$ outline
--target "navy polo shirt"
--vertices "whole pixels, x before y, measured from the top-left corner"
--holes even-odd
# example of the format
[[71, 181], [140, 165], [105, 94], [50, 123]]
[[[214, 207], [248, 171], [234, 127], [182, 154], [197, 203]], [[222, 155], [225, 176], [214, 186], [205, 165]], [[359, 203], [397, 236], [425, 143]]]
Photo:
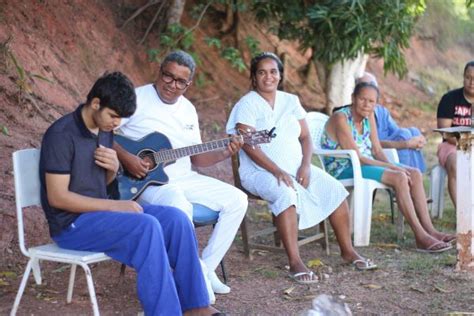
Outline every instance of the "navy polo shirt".
[[106, 185], [106, 170], [98, 166], [94, 161], [94, 152], [99, 144], [111, 148], [113, 143], [113, 133], [100, 131], [97, 135], [88, 130], [82, 118], [81, 111], [84, 105], [80, 105], [75, 111], [64, 116], [52, 124], [45, 133], [42, 140], [40, 162], [41, 202], [49, 225], [51, 237], [57, 235], [79, 217], [81, 213], [75, 213], [53, 207], [48, 203], [45, 179], [45, 173], [56, 174], [70, 174], [69, 190], [78, 194], [94, 198], [107, 199]]

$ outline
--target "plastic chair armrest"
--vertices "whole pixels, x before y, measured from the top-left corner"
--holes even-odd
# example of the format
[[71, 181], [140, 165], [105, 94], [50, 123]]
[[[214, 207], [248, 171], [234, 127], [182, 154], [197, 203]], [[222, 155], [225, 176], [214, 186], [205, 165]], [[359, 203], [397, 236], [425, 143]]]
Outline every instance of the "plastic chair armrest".
[[394, 163], [400, 163], [397, 151], [395, 148], [384, 148], [383, 151], [384, 152], [386, 156], [389, 161], [389, 162]]

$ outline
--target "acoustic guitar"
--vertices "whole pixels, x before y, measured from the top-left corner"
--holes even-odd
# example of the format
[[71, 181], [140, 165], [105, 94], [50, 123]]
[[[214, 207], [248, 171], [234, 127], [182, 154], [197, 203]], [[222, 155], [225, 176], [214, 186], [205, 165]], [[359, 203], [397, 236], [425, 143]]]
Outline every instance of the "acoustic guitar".
[[[153, 132], [139, 140], [133, 140], [121, 135], [115, 135], [114, 140], [129, 152], [143, 159], [148, 157], [147, 161], [152, 161], [153, 165], [145, 177], [139, 179], [134, 177], [121, 167], [115, 180], [108, 193], [115, 199], [128, 200], [135, 199], [150, 185], [162, 185], [168, 183], [168, 177], [164, 171], [164, 167], [175, 162], [179, 158], [222, 149], [226, 148], [231, 141], [231, 137], [221, 139], [181, 148], [173, 149], [169, 140], [165, 135], [157, 132]], [[269, 143], [274, 136], [274, 128], [269, 131], [265, 130], [250, 132], [242, 132], [237, 137], [241, 138], [244, 143], [253, 146], [264, 143]]]

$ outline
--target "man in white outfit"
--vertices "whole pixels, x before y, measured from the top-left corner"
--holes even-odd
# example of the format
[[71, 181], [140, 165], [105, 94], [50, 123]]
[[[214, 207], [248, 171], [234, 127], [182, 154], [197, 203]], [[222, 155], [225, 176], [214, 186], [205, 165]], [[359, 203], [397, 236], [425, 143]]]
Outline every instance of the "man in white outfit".
[[[201, 204], [219, 213], [219, 218], [210, 238], [208, 244], [202, 252], [203, 272], [208, 279], [214, 293], [225, 294], [230, 293], [230, 288], [218, 279], [215, 270], [231, 245], [247, 209], [248, 202], [245, 194], [233, 186], [213, 178], [201, 175], [191, 169], [192, 166], [207, 167], [230, 157], [240, 149], [243, 143], [234, 138], [231, 143], [223, 150], [218, 150], [178, 159], [175, 163], [168, 165], [164, 169], [169, 178], [169, 183], [161, 186], [148, 186], [144, 192], [139, 196], [138, 202], [178, 207], [185, 212], [192, 221], [193, 213], [193, 203]], [[175, 51], [166, 56], [161, 65], [158, 77], [155, 83], [136, 88], [137, 100], [137, 109], [134, 115], [127, 119], [123, 119], [120, 128], [124, 136], [137, 140], [155, 131], [159, 132], [168, 137], [174, 149], [202, 143], [196, 109], [188, 99], [183, 95], [191, 83], [195, 70], [195, 62], [190, 55], [182, 51]], [[149, 162], [129, 153], [116, 143], [114, 147], [123, 166], [129, 173], [138, 178], [144, 177], [150, 166]], [[213, 293], [210, 293], [212, 302]]]

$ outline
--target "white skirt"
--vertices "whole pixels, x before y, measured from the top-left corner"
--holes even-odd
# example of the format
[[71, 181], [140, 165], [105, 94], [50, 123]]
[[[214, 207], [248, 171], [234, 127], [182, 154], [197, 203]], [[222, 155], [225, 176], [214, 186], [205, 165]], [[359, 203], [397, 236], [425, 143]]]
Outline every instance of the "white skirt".
[[265, 170], [256, 170], [253, 172], [246, 172], [246, 176], [241, 179], [243, 187], [253, 194], [259, 196], [268, 202], [270, 209], [275, 216], [278, 215], [289, 207], [294, 205], [299, 216], [299, 222], [298, 226], [299, 230], [308, 228], [318, 224], [328, 217], [344, 200], [348, 196], [348, 192], [340, 182], [319, 168], [311, 165], [311, 177], [309, 186], [306, 189], [294, 180], [295, 190], [283, 183], [279, 185], [277, 179], [272, 174]]

